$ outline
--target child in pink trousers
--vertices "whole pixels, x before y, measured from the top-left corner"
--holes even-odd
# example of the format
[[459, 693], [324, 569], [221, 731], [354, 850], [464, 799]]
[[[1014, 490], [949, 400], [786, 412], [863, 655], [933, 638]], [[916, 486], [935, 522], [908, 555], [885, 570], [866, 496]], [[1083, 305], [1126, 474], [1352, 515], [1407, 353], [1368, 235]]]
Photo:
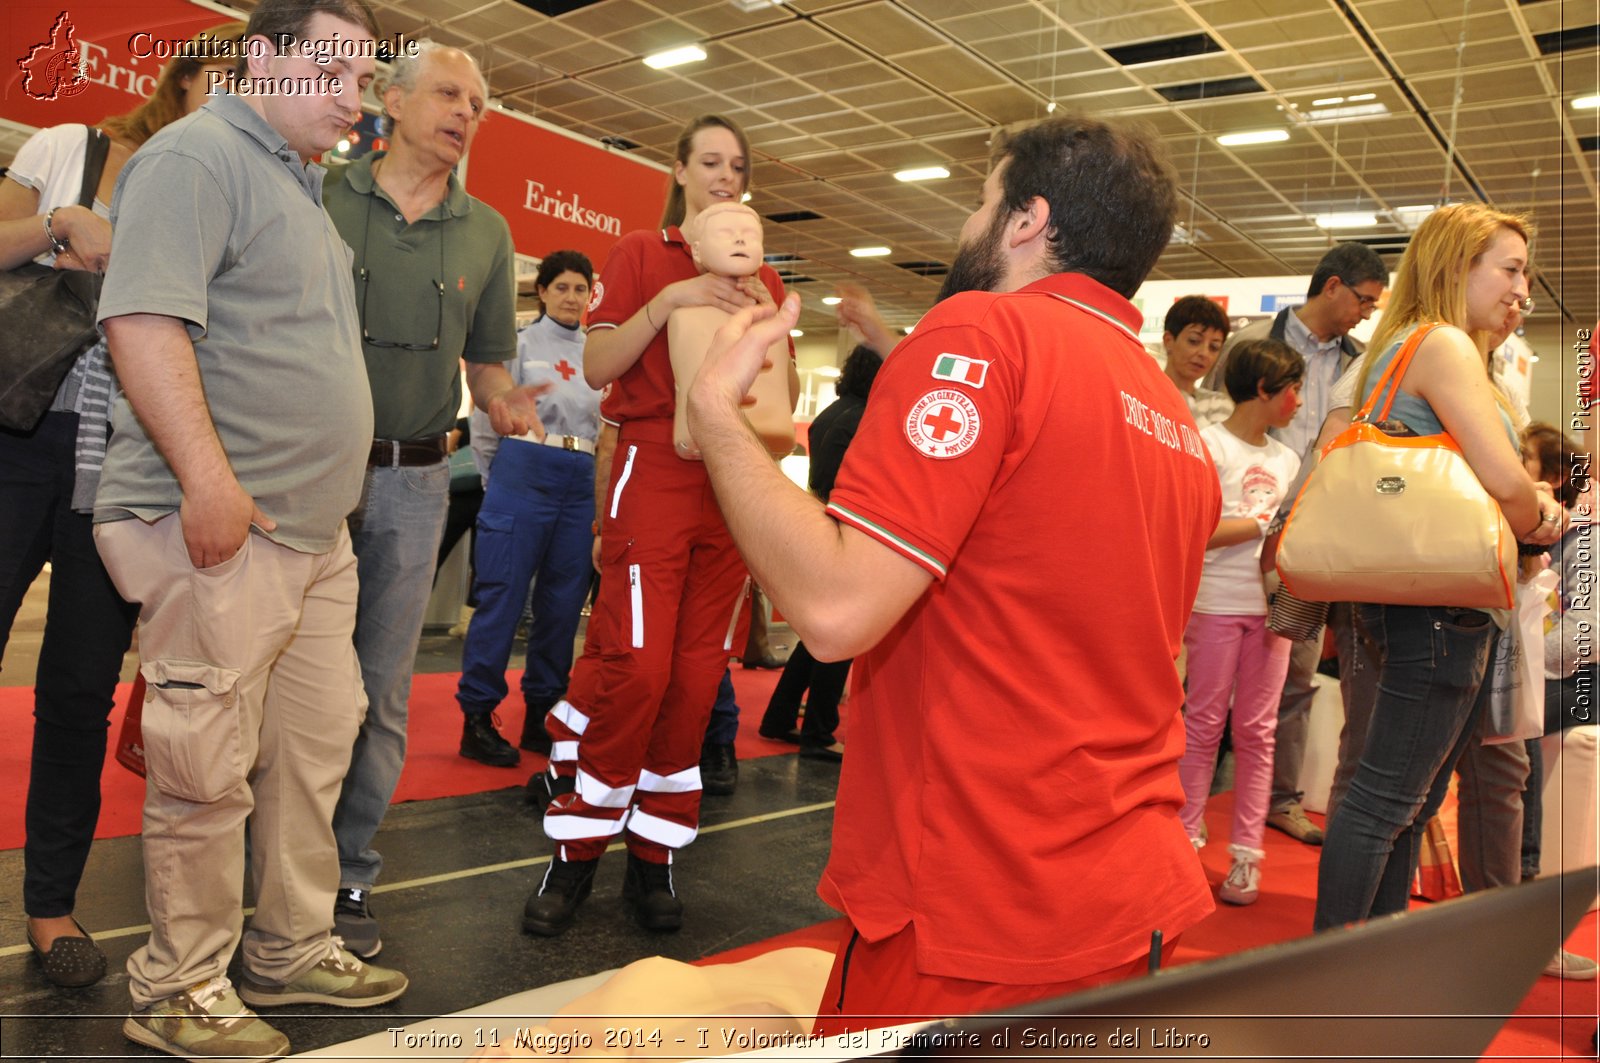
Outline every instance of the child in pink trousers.
[[1221, 900], [1234, 904], [1253, 904], [1259, 893], [1262, 838], [1270, 797], [1277, 712], [1292, 643], [1266, 628], [1267, 605], [1259, 562], [1263, 539], [1299, 469], [1300, 457], [1266, 431], [1287, 426], [1299, 408], [1304, 359], [1281, 342], [1267, 339], [1240, 344], [1230, 353], [1224, 373], [1225, 388], [1236, 405], [1230, 417], [1201, 430], [1223, 488], [1222, 517], [1208, 544], [1197, 598], [1184, 638], [1187, 654], [1186, 750], [1178, 765], [1186, 800], [1181, 819], [1196, 849], [1203, 845], [1203, 817], [1224, 722], [1229, 721], [1235, 757], [1235, 803], [1229, 850], [1234, 862], [1218, 893]]

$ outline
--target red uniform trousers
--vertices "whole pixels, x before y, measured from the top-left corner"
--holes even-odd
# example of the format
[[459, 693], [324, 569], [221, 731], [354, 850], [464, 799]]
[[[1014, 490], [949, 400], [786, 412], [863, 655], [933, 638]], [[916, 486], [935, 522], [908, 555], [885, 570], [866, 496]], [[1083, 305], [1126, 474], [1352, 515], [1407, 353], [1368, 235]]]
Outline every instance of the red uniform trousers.
[[722, 517], [703, 464], [675, 457], [670, 419], [625, 422], [621, 429], [603, 517], [600, 591], [589, 622], [583, 655], [574, 668], [567, 697], [550, 711], [545, 722], [553, 742], [551, 765], [556, 775], [576, 776], [576, 792], [553, 801], [546, 813], [543, 826], [566, 860], [596, 859], [626, 826], [629, 850], [643, 859], [662, 864], [697, 835], [701, 790], [699, 756], [716, 691], [734, 645], [742, 645], [747, 574]]

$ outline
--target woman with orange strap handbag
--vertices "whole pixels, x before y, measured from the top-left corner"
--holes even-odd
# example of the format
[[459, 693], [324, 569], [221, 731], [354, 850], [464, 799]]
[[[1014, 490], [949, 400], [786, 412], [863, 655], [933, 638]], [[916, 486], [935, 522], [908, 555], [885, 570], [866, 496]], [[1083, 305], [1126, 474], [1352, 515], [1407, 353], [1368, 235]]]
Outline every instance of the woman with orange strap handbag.
[[[1423, 828], [1442, 802], [1451, 772], [1483, 707], [1483, 679], [1503, 617], [1494, 612], [1462, 606], [1357, 604], [1357, 621], [1379, 650], [1378, 692], [1364, 752], [1347, 795], [1328, 825], [1319, 871], [1314, 928], [1318, 930], [1405, 910]], [[1419, 226], [1400, 264], [1389, 302], [1368, 350], [1357, 401], [1364, 403], [1412, 333], [1431, 324], [1397, 383], [1390, 416], [1421, 436], [1447, 432], [1520, 541], [1547, 545], [1561, 535], [1562, 510], [1546, 489], [1536, 486], [1523, 468], [1511, 419], [1489, 380], [1486, 340], [1513, 306], [1527, 302], [1529, 225], [1525, 219], [1474, 203], [1439, 208]]]

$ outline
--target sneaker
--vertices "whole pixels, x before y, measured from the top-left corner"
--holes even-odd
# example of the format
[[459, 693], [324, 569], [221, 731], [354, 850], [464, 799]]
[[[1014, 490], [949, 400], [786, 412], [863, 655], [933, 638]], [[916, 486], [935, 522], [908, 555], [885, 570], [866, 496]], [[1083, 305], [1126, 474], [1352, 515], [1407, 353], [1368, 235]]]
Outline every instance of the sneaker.
[[219, 976], [128, 1015], [122, 1028], [126, 1037], [138, 1044], [190, 1059], [224, 1058], [249, 1063], [264, 1063], [287, 1054], [290, 1050], [289, 1039], [245, 1007], [226, 977]]
[[555, 775], [551, 773], [551, 769], [539, 769], [532, 774], [525, 785], [525, 800], [545, 810], [558, 797], [576, 792], [576, 777]]
[[1594, 980], [1600, 972], [1600, 966], [1593, 959], [1561, 949], [1543, 971], [1543, 975], [1569, 980]]
[[379, 925], [370, 907], [369, 898], [371, 886], [341, 887], [337, 892], [334, 910], [334, 933], [342, 939], [346, 949], [360, 958], [369, 960], [378, 955], [382, 948]]
[[1241, 906], [1252, 904], [1258, 899], [1261, 875], [1260, 862], [1264, 857], [1264, 851], [1231, 844], [1228, 849], [1234, 860], [1231, 870], [1219, 888], [1219, 899], [1227, 903]]
[[364, 963], [342, 946], [338, 938], [330, 937], [327, 943], [327, 956], [290, 983], [277, 985], [255, 982], [247, 972], [239, 988], [239, 995], [246, 1003], [259, 1007], [299, 1004], [322, 1004], [348, 1008], [363, 1008], [384, 1004], [400, 996], [409, 987], [408, 977], [397, 971]]
[[557, 936], [570, 926], [574, 919], [578, 908], [591, 892], [599, 858], [583, 861], [567, 861], [559, 857], [553, 857], [538, 891], [531, 895], [525, 905], [523, 927], [525, 931], [547, 937]]
[[510, 767], [520, 763], [520, 753], [499, 734], [493, 714], [469, 714], [464, 717], [463, 732], [459, 750], [461, 756], [493, 766]]
[[623, 897], [632, 907], [637, 920], [643, 928], [657, 932], [675, 932], [682, 926], [683, 906], [673, 887], [670, 864], [661, 864], [644, 860], [629, 852], [623, 888]]
[[700, 769], [702, 788], [705, 794], [713, 796], [731, 796], [735, 792], [738, 780], [738, 764], [733, 743], [712, 743], [703, 748]]
[[1283, 808], [1270, 812], [1266, 819], [1266, 825], [1287, 834], [1308, 845], [1322, 845], [1324, 838], [1324, 830], [1311, 821], [1300, 804], [1295, 802]]

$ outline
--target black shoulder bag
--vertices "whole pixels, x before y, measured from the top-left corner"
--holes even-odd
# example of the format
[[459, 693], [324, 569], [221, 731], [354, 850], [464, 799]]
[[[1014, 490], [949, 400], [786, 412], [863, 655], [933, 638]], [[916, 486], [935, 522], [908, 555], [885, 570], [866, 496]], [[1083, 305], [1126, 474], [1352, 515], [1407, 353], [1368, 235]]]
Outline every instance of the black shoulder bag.
[[[96, 313], [102, 278], [98, 273], [74, 269], [59, 270], [30, 261], [0, 274], [0, 428], [29, 433], [41, 420], [76, 358], [96, 340]], [[91, 208], [110, 148], [110, 139], [100, 130], [90, 127], [79, 204]]]

